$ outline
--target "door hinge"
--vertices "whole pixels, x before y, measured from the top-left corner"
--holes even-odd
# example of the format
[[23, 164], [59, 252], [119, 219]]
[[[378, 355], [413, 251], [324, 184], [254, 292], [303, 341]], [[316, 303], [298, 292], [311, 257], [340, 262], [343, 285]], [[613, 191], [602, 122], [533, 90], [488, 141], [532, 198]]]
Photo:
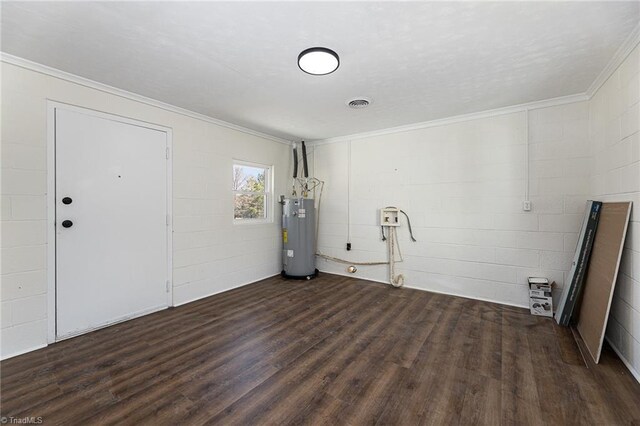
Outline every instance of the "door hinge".
[[166, 151], [166, 159], [168, 160], [170, 157], [170, 150], [167, 146]]
[[170, 289], [170, 282], [168, 279], [166, 282], [166, 292], [168, 293]]

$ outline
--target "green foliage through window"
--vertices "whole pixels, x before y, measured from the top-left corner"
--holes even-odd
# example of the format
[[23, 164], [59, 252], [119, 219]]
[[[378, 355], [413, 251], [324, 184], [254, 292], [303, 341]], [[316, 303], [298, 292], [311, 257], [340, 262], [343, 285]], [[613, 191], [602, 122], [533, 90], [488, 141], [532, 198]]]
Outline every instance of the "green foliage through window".
[[237, 164], [234, 164], [233, 169], [234, 212], [234, 219], [238, 220], [251, 219], [267, 219], [267, 209], [268, 187], [267, 182], [269, 169], [267, 168]]

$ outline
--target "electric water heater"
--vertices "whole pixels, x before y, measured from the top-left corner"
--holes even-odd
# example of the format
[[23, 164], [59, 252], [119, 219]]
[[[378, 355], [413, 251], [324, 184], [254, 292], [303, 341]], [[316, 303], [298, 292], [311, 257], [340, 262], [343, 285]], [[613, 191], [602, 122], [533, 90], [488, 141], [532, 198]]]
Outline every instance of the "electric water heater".
[[316, 276], [318, 271], [315, 267], [315, 236], [316, 214], [313, 199], [305, 198], [284, 198], [282, 202], [282, 230], [283, 252], [283, 268], [282, 275], [287, 278], [310, 279]]

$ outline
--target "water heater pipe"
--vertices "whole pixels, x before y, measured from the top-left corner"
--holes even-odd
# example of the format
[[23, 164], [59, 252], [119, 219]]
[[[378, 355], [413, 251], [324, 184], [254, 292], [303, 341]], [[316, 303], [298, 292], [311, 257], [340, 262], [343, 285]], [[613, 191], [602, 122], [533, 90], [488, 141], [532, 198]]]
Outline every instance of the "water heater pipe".
[[303, 167], [304, 177], [307, 178], [308, 178], [308, 170], [307, 155], [305, 143], [303, 140], [301, 143], [302, 151], [303, 163]]

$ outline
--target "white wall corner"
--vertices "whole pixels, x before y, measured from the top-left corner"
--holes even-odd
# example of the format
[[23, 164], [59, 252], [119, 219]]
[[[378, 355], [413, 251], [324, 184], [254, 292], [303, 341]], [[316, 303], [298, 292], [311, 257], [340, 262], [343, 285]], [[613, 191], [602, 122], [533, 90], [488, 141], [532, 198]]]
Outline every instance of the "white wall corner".
[[596, 78], [586, 91], [589, 100], [598, 90], [611, 76], [640, 42], [640, 23], [638, 23], [613, 56], [605, 67]]
[[629, 360], [627, 360], [623, 354], [609, 337], [605, 335], [605, 339], [609, 344], [616, 354], [617, 354], [619, 358], [627, 368], [634, 378], [640, 383], [640, 371], [636, 370]]

